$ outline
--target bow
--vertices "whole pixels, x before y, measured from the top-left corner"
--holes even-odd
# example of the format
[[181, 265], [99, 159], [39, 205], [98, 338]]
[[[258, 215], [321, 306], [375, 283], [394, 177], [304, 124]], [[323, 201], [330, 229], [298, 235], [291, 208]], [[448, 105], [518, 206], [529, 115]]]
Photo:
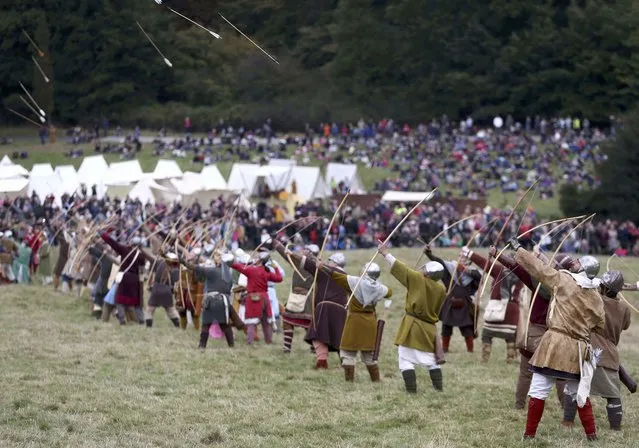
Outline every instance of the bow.
[[[440, 237], [447, 231], [457, 225], [470, 219], [478, 216], [478, 214], [475, 214], [461, 219], [455, 222], [450, 225], [446, 226], [435, 236], [425, 245], [429, 246]], [[423, 256], [423, 251], [414, 267], [417, 268], [420, 263]]]
[[[584, 224], [592, 219], [597, 214], [592, 214], [581, 221], [570, 231], [567, 234], [562, 240], [549, 260], [547, 265], [551, 265], [562, 246], [572, 233], [576, 231], [580, 227]], [[541, 283], [538, 283], [537, 287], [531, 299], [531, 301], [527, 320], [525, 333], [524, 340], [524, 346], [527, 347], [528, 334], [529, 330], [530, 320], [532, 313], [532, 311], [536, 298], [541, 286]]]
[[317, 288], [316, 286], [318, 274], [320, 268], [319, 263], [322, 258], [323, 253], [333, 224], [340, 210], [345, 203], [350, 194], [350, 190], [348, 190], [344, 196], [341, 202], [338, 206], [328, 226], [324, 240], [317, 258], [318, 266], [316, 266], [313, 283], [312, 284], [313, 289], [312, 306], [312, 320], [313, 328], [316, 328], [315, 310], [316, 296], [316, 292]]
[[[522, 196], [517, 202], [510, 213], [500, 231], [495, 241], [497, 245], [499, 241], [509, 223], [521, 202], [538, 182], [539, 180], [538, 178], [526, 191]], [[489, 279], [497, 259], [496, 257], [492, 263], [488, 271], [485, 279], [482, 286], [481, 291], [477, 299], [480, 300], [484, 293]]]
[[[423, 202], [431, 199], [437, 189], [434, 189], [429, 193], [410, 210], [404, 217], [395, 227], [381, 245], [381, 246], [385, 246], [391, 239], [396, 232], [401, 228], [403, 224]], [[355, 292], [359, 286], [369, 267], [373, 262], [376, 257], [379, 253], [379, 247], [369, 262], [364, 266], [364, 271], [358, 280], [355, 287], [352, 289], [351, 294], [346, 304], [345, 308], [349, 308], [348, 307], [351, 301], [354, 296]]]

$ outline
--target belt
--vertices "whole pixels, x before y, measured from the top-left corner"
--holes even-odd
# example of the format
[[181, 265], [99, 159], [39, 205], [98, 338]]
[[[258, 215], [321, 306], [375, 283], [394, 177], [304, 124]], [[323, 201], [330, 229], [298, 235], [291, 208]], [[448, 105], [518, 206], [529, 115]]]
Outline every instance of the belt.
[[421, 318], [412, 313], [408, 312], [406, 312], [406, 315], [414, 318], [421, 321], [426, 323], [429, 324], [434, 325], [437, 323], [435, 322], [431, 322]]

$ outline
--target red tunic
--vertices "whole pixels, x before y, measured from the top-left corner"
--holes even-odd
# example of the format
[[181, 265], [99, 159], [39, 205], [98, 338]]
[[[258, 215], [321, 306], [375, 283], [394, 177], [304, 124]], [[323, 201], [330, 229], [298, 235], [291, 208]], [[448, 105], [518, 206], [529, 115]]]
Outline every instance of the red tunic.
[[136, 258], [134, 251], [139, 249], [121, 244], [111, 238], [107, 233], [103, 233], [100, 237], [121, 257], [122, 263], [120, 267], [121, 272], [128, 269], [124, 274], [120, 283], [118, 284], [115, 297], [115, 303], [127, 306], [141, 306], [142, 298], [142, 288], [139, 275], [139, 271], [143, 268], [145, 261], [144, 255], [140, 252]]
[[40, 248], [42, 244], [41, 238], [41, 232], [36, 233], [30, 233], [26, 238], [27, 245], [31, 248], [31, 258], [30, 262], [31, 268], [35, 270], [39, 264], [39, 260], [38, 253]]
[[[231, 267], [247, 277], [247, 297], [245, 301], [245, 319], [261, 319], [265, 311], [268, 318], [271, 319], [273, 315], [271, 308], [267, 290], [269, 281], [277, 283], [282, 282], [282, 277], [278, 270], [272, 272], [268, 271], [262, 266], [245, 265], [241, 263], [233, 263]], [[259, 297], [259, 300], [252, 299]]]

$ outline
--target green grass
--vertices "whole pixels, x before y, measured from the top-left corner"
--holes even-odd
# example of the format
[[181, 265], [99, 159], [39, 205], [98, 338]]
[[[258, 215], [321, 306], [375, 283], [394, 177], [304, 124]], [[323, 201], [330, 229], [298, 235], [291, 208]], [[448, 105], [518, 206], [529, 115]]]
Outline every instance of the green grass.
[[[51, 287], [2, 287], [0, 297], [0, 382], [4, 388], [0, 397], [0, 446], [61, 447], [216, 447], [488, 447], [492, 448], [524, 446], [572, 448], [590, 446], [611, 448], [637, 446], [639, 406], [624, 389], [624, 432], [615, 434], [607, 429], [605, 401], [597, 397], [593, 401], [601, 441], [587, 445], [578, 423], [572, 431], [560, 426], [562, 414], [552, 392], [535, 444], [521, 443], [526, 412], [513, 410], [517, 365], [506, 365], [505, 343], [496, 340], [489, 364], [479, 364], [479, 354], [466, 354], [460, 336], [456, 332], [444, 372], [444, 393], [432, 391], [426, 370], [418, 371], [418, 395], [409, 397], [404, 391], [393, 340], [401, 317], [404, 289], [389, 277], [387, 266], [380, 261], [384, 271], [382, 278], [396, 293], [386, 327], [380, 361], [382, 383], [372, 385], [362, 364], [357, 364], [355, 384], [346, 384], [335, 353], [329, 357], [330, 370], [317, 372], [301, 331], [296, 330], [292, 355], [281, 354], [282, 335], [276, 335], [274, 346], [245, 347], [242, 334], [235, 349], [228, 349], [222, 341], [211, 341], [206, 352], [197, 351], [197, 334], [191, 327], [186, 331], [173, 329], [161, 310], [155, 312], [155, 325], [151, 330], [135, 325], [104, 324], [91, 319], [88, 300], [52, 292]], [[639, 326], [635, 324], [622, 336], [621, 357], [630, 374], [639, 375]], [[347, 252], [348, 271], [355, 272], [370, 259], [371, 251]], [[395, 255], [413, 265], [419, 253], [415, 250], [394, 250]], [[285, 299], [292, 272], [286, 266], [287, 276], [279, 288], [280, 301]], [[639, 270], [639, 260], [629, 260], [632, 269]], [[442, 251], [448, 257], [456, 257], [456, 252]]]

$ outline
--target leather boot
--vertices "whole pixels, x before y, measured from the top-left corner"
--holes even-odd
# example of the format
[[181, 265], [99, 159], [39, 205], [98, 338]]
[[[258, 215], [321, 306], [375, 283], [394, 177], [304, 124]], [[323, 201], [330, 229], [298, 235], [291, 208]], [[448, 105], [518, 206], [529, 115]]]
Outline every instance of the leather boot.
[[435, 390], [440, 392], [443, 391], [443, 377], [441, 369], [431, 369], [433, 370], [429, 370], [429, 373], [433, 387]]
[[481, 359], [483, 363], [487, 363], [489, 360], [491, 352], [492, 346], [492, 344], [488, 343], [483, 343], [482, 346], [482, 355]]
[[451, 336], [442, 336], [442, 348], [444, 352], [444, 353], [448, 353], [450, 344]]
[[465, 338], [465, 341], [468, 353], [473, 353], [474, 351], [474, 337], [470, 336]]
[[344, 366], [343, 366], [345, 377], [345, 381], [350, 382], [354, 382], [355, 366], [350, 365], [346, 365]]
[[614, 431], [620, 431], [621, 427], [623, 411], [621, 399], [617, 398], [612, 399], [607, 399], [607, 407], [606, 407], [610, 429]]
[[186, 316], [181, 316], [179, 317], [180, 325], [181, 329], [185, 330], [187, 327], [188, 322]]
[[202, 331], [200, 334], [200, 339], [199, 343], [198, 348], [203, 349], [205, 349], [206, 348], [209, 336], [209, 335], [208, 331]]
[[411, 369], [412, 370], [406, 370], [402, 371], [402, 375], [405, 383], [406, 392], [413, 394], [417, 392], [416, 383], [416, 375], [415, 370]]
[[146, 325], [149, 329], [150, 328], [153, 326], [153, 319], [146, 319]]
[[564, 413], [562, 424], [565, 427], [570, 428], [573, 426], [575, 418], [577, 411], [577, 403], [572, 397], [568, 395], [564, 395], [563, 407]]
[[174, 327], [178, 328], [180, 325], [180, 320], [177, 318], [171, 318], [171, 322], [173, 323]]
[[516, 360], [516, 347], [514, 342], [511, 342], [507, 343], [507, 363], [510, 364], [514, 363]]
[[372, 365], [367, 365], [367, 369], [369, 373], [371, 381], [372, 382], [379, 382], [380, 380], [380, 375], [379, 366], [378, 364], [374, 364]]
[[524, 439], [534, 439], [536, 435], [537, 430], [542, 417], [546, 401], [531, 397], [529, 400], [528, 409], [527, 419], [524, 436]]

